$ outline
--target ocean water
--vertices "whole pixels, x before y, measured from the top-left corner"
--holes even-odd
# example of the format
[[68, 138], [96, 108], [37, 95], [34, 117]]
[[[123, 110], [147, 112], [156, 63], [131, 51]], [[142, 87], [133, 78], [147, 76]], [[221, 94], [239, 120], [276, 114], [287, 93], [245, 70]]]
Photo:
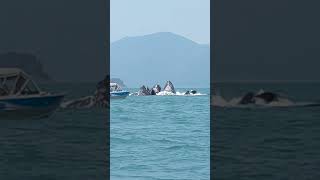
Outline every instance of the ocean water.
[[[196, 96], [130, 96], [125, 99], [111, 101], [110, 113], [111, 121], [111, 180], [123, 179], [127, 180], [135, 179], [140, 180], [165, 179], [169, 180], [182, 179], [186, 180], [203, 179], [210, 179], [210, 102], [209, 89], [197, 89], [200, 93], [208, 95]], [[179, 93], [187, 90], [185, 89], [178, 89]], [[130, 89], [130, 92], [134, 92], [138, 89]]]
[[[50, 118], [37, 119], [9, 120], [1, 119], [0, 134], [0, 179], [29, 179], [36, 180], [53, 179], [66, 180], [75, 179], [79, 180], [98, 179], [105, 179], [109, 176], [106, 170], [107, 164], [107, 140], [108, 136], [107, 115], [107, 111], [103, 109], [64, 110], [60, 109]], [[92, 94], [95, 88], [95, 84], [90, 84], [84, 83], [82, 84], [60, 84], [42, 85], [44, 89], [56, 92], [67, 92], [66, 100]]]
[[[264, 179], [268, 180], [273, 179], [320, 179], [320, 173], [319, 169], [320, 165], [320, 107], [305, 107], [286, 106], [282, 107], [268, 107], [260, 108], [252, 107], [248, 108], [212, 107], [213, 111], [212, 116], [212, 134], [214, 138], [212, 142], [213, 168], [212, 177], [216, 179], [254, 179]], [[221, 83], [212, 85], [214, 91], [226, 100], [230, 100], [238, 97], [249, 91], [257, 92], [261, 89], [268, 91], [276, 92], [286, 96], [291, 99], [293, 103], [308, 102], [319, 102], [320, 98], [320, 83]]]

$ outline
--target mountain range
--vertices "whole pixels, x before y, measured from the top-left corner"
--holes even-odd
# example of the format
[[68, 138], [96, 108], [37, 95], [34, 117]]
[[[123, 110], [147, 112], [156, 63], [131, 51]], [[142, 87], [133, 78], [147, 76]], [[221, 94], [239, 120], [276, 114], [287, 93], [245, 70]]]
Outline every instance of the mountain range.
[[182, 36], [168, 32], [161, 32], [142, 36], [130, 37], [126, 37], [112, 43], [110, 51], [111, 55], [110, 63], [111, 77], [114, 78], [121, 78], [128, 87], [139, 87], [143, 85], [153, 86], [155, 84], [163, 85], [168, 80], [172, 81], [175, 86], [180, 87], [209, 87], [210, 81], [210, 46], [207, 44], [200, 44], [193, 41]]
[[27, 53], [7, 52], [9, 53], [4, 53], [0, 54], [0, 68], [19, 68], [26, 72], [27, 74], [31, 75], [34, 80], [42, 82], [48, 82], [52, 81], [51, 77], [44, 71], [42, 63], [40, 61], [37, 56], [29, 53], [28, 53]]

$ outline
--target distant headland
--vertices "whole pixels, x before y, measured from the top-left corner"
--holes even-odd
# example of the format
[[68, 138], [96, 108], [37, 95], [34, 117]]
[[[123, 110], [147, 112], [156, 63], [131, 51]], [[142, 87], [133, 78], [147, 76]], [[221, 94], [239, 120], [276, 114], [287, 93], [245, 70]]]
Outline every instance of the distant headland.
[[29, 53], [8, 52], [0, 54], [0, 67], [3, 68], [19, 68], [21, 69], [33, 77], [33, 79], [39, 82], [49, 82], [53, 81], [45, 71], [44, 72], [43, 66], [41, 62], [37, 57], [36, 55]]

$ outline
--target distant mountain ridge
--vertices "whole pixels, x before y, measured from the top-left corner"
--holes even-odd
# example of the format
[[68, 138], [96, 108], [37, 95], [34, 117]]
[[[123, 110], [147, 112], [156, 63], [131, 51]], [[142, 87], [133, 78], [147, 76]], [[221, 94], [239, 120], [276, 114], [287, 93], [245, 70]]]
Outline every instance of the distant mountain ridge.
[[182, 36], [167, 32], [161, 32], [143, 36], [127, 37], [119, 40], [111, 44], [111, 58], [110, 62], [111, 66], [111, 76], [121, 78], [126, 83], [128, 87], [138, 87], [142, 85], [148, 85], [150, 86], [158, 83], [161, 84], [167, 80], [171, 80], [177, 87], [209, 87], [210, 79], [210, 46], [197, 43]]
[[4, 53], [0, 54], [0, 68], [19, 68], [26, 72], [27, 74], [31, 75], [33, 79], [37, 81], [44, 82], [52, 81], [52, 80], [46, 72], [44, 72], [42, 63], [41, 62], [35, 55], [28, 53], [27, 53], [7, 52], [9, 53]]

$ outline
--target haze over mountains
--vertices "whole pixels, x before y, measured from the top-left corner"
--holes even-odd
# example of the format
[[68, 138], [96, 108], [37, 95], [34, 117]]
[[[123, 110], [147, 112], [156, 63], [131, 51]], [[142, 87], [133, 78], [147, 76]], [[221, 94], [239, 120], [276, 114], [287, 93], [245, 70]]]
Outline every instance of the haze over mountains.
[[152, 86], [158, 82], [162, 87], [167, 80], [171, 80], [176, 87], [209, 87], [210, 79], [210, 46], [205, 44], [199, 44], [179, 35], [168, 32], [161, 32], [148, 35], [133, 37], [127, 37], [112, 43], [110, 52], [111, 54], [110, 64], [111, 76], [113, 78], [121, 78], [128, 87], [139, 87], [142, 85]]
[[19, 68], [26, 72], [28, 75], [32, 76], [33, 79], [37, 81], [43, 82], [47, 82], [52, 81], [52, 80], [46, 72], [44, 72], [43, 66], [39, 59], [35, 55], [27, 53], [26, 53], [7, 52], [9, 53], [6, 53], [0, 54], [0, 68]]
[[[19, 1], [11, 0], [2, 2], [0, 8], [0, 20], [2, 23], [0, 31], [0, 53], [14, 52], [32, 54], [36, 56], [43, 66], [43, 70], [55, 81], [74, 82], [97, 82], [105, 77], [109, 70], [107, 59], [106, 43], [108, 39], [109, 30], [107, 26], [109, 19], [106, 15], [106, 1], [66, 0], [45, 1], [37, 0]], [[19, 57], [21, 64], [26, 64], [24, 56]], [[30, 63], [29, 67], [33, 66]]]
[[319, 5], [320, 7], [320, 1], [310, 1], [303, 3], [294, 0], [286, 1], [244, 1], [233, 0], [229, 1], [219, 1], [218, 7], [214, 13], [215, 49], [212, 73], [213, 73], [213, 80], [222, 81], [320, 81], [320, 73], [319, 69], [320, 65], [320, 24], [316, 23], [320, 16]]

